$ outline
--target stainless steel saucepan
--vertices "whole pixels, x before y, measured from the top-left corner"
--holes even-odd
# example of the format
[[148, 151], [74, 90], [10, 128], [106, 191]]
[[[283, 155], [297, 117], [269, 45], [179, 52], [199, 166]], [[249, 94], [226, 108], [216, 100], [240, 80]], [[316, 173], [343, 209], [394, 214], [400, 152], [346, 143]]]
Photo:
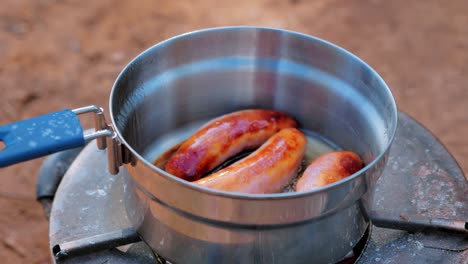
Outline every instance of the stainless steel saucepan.
[[[397, 125], [397, 108], [389, 88], [375, 71], [356, 56], [328, 42], [307, 35], [278, 29], [251, 27], [228, 27], [202, 30], [180, 35], [162, 42], [146, 50], [127, 65], [117, 78], [110, 95], [110, 109], [111, 125], [106, 125], [101, 108], [91, 107], [63, 111], [0, 127], [0, 138], [7, 146], [0, 154], [0, 166], [5, 166], [24, 160], [84, 144], [85, 140], [97, 138], [100, 148], [107, 147], [110, 172], [117, 173], [122, 166], [128, 173], [129, 186], [126, 191], [128, 215], [144, 241], [163, 257], [175, 263], [289, 263], [292, 259], [296, 263], [325, 263], [338, 261], [349, 252], [363, 235], [369, 224], [367, 213], [370, 209], [375, 184], [384, 168]], [[345, 179], [320, 189], [302, 193], [288, 193], [256, 195], [223, 192], [196, 186], [171, 175], [151, 164], [157, 150], [176, 143], [185, 137], [203, 121], [234, 111], [247, 108], [268, 108], [286, 112], [297, 118], [303, 131], [312, 131], [341, 147], [357, 152], [365, 161], [365, 168]], [[84, 136], [76, 115], [90, 111], [96, 114], [96, 133]]]

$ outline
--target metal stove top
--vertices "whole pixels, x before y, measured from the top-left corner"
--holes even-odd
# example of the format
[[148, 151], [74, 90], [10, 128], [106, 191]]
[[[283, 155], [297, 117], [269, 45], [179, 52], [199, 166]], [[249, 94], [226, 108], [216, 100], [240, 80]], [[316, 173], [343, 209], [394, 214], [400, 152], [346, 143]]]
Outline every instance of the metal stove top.
[[[358, 259], [356, 263], [468, 263], [468, 237], [466, 232], [468, 216], [468, 184], [460, 168], [450, 154], [430, 132], [404, 113], [399, 113], [399, 125], [386, 169], [377, 184], [373, 211], [370, 216], [374, 222], [363, 253]], [[124, 170], [117, 175], [110, 175], [107, 171], [107, 155], [105, 151], [98, 150], [93, 143], [81, 150], [74, 150], [53, 155], [46, 160], [41, 171], [38, 188], [38, 198], [48, 210], [51, 201], [49, 241], [51, 254], [56, 263], [153, 263], [158, 261], [158, 257], [139, 238], [126, 215], [123, 197], [126, 190], [126, 174]], [[63, 175], [61, 182], [55, 194], [56, 185]], [[448, 229], [459, 230], [453, 233]]]

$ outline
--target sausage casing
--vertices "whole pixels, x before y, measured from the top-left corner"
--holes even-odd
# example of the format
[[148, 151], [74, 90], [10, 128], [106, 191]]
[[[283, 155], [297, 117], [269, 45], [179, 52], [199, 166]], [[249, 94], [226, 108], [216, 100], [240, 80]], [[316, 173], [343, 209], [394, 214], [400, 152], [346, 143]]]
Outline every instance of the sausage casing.
[[349, 151], [335, 151], [322, 155], [313, 161], [306, 169], [303, 174], [299, 179], [295, 187], [295, 191], [299, 192], [302, 191], [306, 191], [333, 183], [353, 174], [358, 171], [363, 167], [363, 163], [360, 157], [356, 153]]
[[206, 187], [226, 191], [256, 194], [267, 193], [275, 193], [281, 191], [294, 177], [303, 157], [307, 143], [307, 139], [302, 132], [294, 128], [288, 128], [282, 130], [274, 135], [258, 149], [243, 159], [209, 176], [196, 181], [195, 183]]
[[178, 177], [189, 181], [193, 181], [198, 179], [231, 157], [245, 150], [254, 149], [261, 145], [274, 134], [284, 128], [293, 127], [297, 127], [297, 123], [293, 118], [286, 114], [278, 111], [268, 110], [244, 110], [225, 115], [215, 119], [206, 124], [185, 141], [176, 152], [170, 157], [165, 166], [166, 171]]

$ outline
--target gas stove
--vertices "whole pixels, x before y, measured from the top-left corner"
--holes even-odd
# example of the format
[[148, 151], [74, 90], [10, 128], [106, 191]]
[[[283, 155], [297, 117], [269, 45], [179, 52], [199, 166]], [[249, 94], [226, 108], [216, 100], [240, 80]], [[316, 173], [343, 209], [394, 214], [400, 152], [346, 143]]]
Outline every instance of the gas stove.
[[[431, 133], [409, 116], [399, 112], [399, 125], [385, 171], [378, 181], [375, 194], [373, 211], [369, 215], [373, 224], [368, 229], [365, 235], [353, 250], [339, 263], [468, 263], [468, 195], [468, 184], [461, 170], [451, 155]], [[48, 157], [41, 168], [38, 184], [38, 200], [43, 204], [50, 221], [49, 238], [51, 256], [55, 263], [63, 264], [78, 263], [169, 263], [150, 249], [139, 237], [127, 217], [124, 196], [127, 191], [127, 173], [123, 170], [117, 175], [110, 175], [107, 169], [107, 153], [103, 150], [98, 150], [94, 144], [89, 144], [85, 148], [66, 151]]]

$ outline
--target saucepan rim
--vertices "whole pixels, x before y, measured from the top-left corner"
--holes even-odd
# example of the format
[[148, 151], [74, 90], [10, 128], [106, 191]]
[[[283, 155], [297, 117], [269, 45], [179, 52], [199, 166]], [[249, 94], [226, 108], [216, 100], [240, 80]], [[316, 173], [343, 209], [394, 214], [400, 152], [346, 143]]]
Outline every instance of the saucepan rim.
[[258, 200], [270, 199], [274, 200], [279, 199], [294, 199], [315, 194], [332, 189], [355, 179], [374, 166], [389, 150], [393, 142], [397, 128], [398, 111], [394, 97], [390, 89], [386, 83], [376, 71], [360, 58], [343, 48], [328, 41], [309, 35], [289, 30], [268, 27], [248, 26], [229, 26], [225, 27], [217, 27], [197, 30], [178, 35], [162, 41], [150, 47], [139, 54], [126, 65], [116, 78], [111, 90], [109, 102], [110, 116], [113, 125], [117, 123], [114, 117], [113, 101], [118, 86], [127, 71], [135, 64], [146, 56], [149, 52], [162, 46], [167, 45], [179, 39], [186, 38], [196, 34], [200, 34], [221, 31], [252, 30], [269, 31], [292, 35], [299, 37], [328, 46], [348, 56], [359, 63], [372, 73], [385, 90], [391, 102], [392, 120], [390, 120], [394, 125], [388, 132], [390, 139], [380, 154], [373, 160], [360, 170], [352, 175], [334, 183], [308, 191], [302, 192], [294, 192], [267, 194], [247, 194], [235, 192], [227, 192], [196, 185], [192, 183], [172, 175], [157, 167], [132, 148], [122, 135], [118, 127], [114, 126], [114, 130], [122, 144], [141, 162], [162, 176], [166, 177], [176, 183], [195, 190], [211, 195], [237, 199]]

